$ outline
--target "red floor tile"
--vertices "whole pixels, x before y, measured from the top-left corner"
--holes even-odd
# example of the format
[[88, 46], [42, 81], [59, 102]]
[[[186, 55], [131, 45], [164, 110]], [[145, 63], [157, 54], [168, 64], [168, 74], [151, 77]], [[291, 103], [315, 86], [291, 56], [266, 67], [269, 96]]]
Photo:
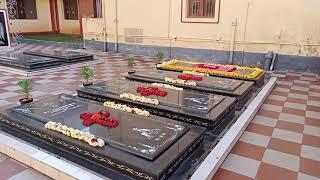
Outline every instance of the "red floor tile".
[[18, 162], [11, 159], [6, 159], [0, 163], [0, 179], [6, 179], [27, 169], [27, 167], [19, 163]]
[[261, 163], [256, 177], [257, 180], [297, 180], [298, 173], [282, 168], [268, 164], [264, 163]]
[[312, 92], [316, 92], [320, 93], [320, 89], [309, 88], [309, 91]]
[[309, 85], [307, 84], [303, 84], [294, 82], [293, 85], [296, 86], [305, 87], [309, 87]]
[[300, 116], [305, 116], [305, 112], [306, 111], [297, 109], [291, 108], [283, 107], [282, 112], [295, 115]]
[[212, 180], [252, 180], [252, 178], [246, 176], [230, 171], [220, 168], [219, 169], [216, 173], [214, 177], [213, 176]]
[[320, 161], [317, 161], [313, 160], [300, 157], [300, 172], [304, 173], [305, 174], [317, 177], [320, 177]]
[[320, 107], [316, 106], [307, 105], [307, 110], [309, 111], [320, 112]]
[[286, 102], [289, 102], [303, 104], [307, 104], [307, 100], [295, 98], [289, 97], [286, 99]]
[[320, 101], [320, 97], [313, 96], [309, 96], [308, 99], [314, 101]]
[[278, 119], [280, 114], [279, 112], [270, 111], [266, 110], [260, 109], [257, 114], [258, 115], [271, 118], [276, 119]]
[[[308, 125], [320, 127], [320, 120], [312, 118], [306, 117], [305, 120], [305, 125]], [[320, 112], [320, 111], [314, 111], [316, 112]]]
[[285, 88], [289, 89], [291, 87], [289, 85], [281, 84], [277, 84], [276, 83], [275, 88], [279, 87], [280, 88]]
[[272, 136], [273, 130], [275, 128], [267, 126], [266, 126], [259, 124], [254, 123], [250, 123], [246, 130], [247, 131], [255, 133], [260, 134], [267, 136]]
[[291, 93], [299, 94], [304, 95], [308, 95], [308, 92], [304, 91], [295, 90], [291, 89], [290, 92]]
[[256, 145], [250, 144], [244, 142], [238, 141], [234, 147], [233, 148], [231, 152], [231, 153], [235, 154], [252, 159], [254, 159], [260, 161], [262, 160], [265, 150], [265, 148]]
[[302, 133], [304, 129], [304, 125], [302, 124], [295, 123], [284, 121], [278, 120], [280, 121], [277, 121], [276, 127], [280, 129], [282, 129], [295, 132]]
[[303, 139], [302, 144], [315, 147], [320, 148], [320, 137], [310, 135], [304, 134], [303, 135]]
[[285, 153], [294, 155], [299, 156], [301, 152], [301, 144], [296, 143], [282, 140], [275, 138], [271, 138], [270, 142], [269, 143], [268, 148], [273, 149], [273, 150]]
[[268, 104], [280, 106], [284, 106], [285, 101], [280, 101], [271, 99], [267, 99], [264, 103], [264, 104]]
[[288, 93], [286, 92], [273, 91], [271, 94], [272, 95], [284, 96], [287, 97], [288, 95]]

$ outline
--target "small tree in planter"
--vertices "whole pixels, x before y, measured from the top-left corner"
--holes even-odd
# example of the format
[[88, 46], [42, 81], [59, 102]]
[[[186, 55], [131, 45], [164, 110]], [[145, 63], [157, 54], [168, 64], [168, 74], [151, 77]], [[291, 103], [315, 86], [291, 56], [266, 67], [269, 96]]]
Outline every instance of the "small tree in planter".
[[160, 51], [160, 52], [157, 53], [156, 56], [159, 62], [159, 63], [163, 63], [162, 62], [165, 57], [165, 54], [164, 53]]
[[85, 67], [82, 67], [80, 74], [81, 76], [85, 81], [83, 84], [84, 87], [89, 86], [93, 84], [93, 82], [88, 81], [94, 77], [94, 71], [87, 66], [83, 66]]
[[17, 82], [17, 85], [21, 87], [22, 89], [22, 93], [23, 91], [24, 97], [21, 99], [19, 99], [20, 104], [24, 104], [29, 103], [33, 101], [33, 98], [30, 97], [30, 92], [32, 88], [32, 80], [30, 79], [22, 79]]
[[129, 68], [128, 74], [132, 74], [135, 73], [134, 66], [136, 65], [134, 57], [130, 56], [128, 58], [128, 70]]

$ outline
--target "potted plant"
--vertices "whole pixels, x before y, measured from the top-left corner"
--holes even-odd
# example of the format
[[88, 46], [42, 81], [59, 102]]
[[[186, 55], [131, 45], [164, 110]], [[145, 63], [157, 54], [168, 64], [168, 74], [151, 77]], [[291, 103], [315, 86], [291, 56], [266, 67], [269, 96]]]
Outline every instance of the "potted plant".
[[84, 66], [84, 68], [83, 66], [80, 73], [81, 77], [86, 81], [83, 84], [84, 88], [85, 87], [89, 86], [93, 84], [93, 82], [88, 81], [94, 77], [94, 73], [92, 69], [91, 70], [88, 66]]
[[19, 100], [20, 104], [24, 104], [28, 103], [33, 102], [33, 98], [31, 97], [30, 96], [30, 92], [32, 88], [32, 80], [30, 79], [22, 79], [17, 82], [17, 85], [21, 87], [22, 89], [22, 93], [23, 91], [24, 97], [20, 99]]
[[136, 65], [134, 57], [130, 56], [128, 58], [128, 67], [129, 71], [128, 69], [128, 74], [132, 74], [135, 73], [134, 66]]
[[165, 57], [165, 54], [163, 52], [159, 51], [156, 55], [157, 59], [158, 59], [159, 63], [163, 63], [162, 62]]

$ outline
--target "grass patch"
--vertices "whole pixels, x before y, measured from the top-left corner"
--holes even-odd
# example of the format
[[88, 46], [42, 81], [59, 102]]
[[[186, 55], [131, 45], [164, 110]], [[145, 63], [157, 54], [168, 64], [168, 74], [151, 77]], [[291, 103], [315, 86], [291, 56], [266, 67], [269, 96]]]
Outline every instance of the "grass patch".
[[82, 42], [82, 39], [81, 35], [76, 35], [58, 34], [48, 34], [46, 35], [26, 35], [22, 36], [26, 39], [39, 40], [49, 41], [60, 42], [78, 43]]

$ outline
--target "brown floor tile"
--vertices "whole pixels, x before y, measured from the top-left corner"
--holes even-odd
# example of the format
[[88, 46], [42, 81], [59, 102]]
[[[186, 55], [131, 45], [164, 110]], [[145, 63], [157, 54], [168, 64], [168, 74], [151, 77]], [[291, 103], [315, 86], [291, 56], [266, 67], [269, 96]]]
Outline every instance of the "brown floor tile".
[[267, 99], [264, 103], [264, 104], [268, 104], [280, 106], [284, 106], [285, 101], [280, 101], [271, 99]]
[[299, 94], [304, 95], [308, 95], [308, 92], [304, 91], [295, 90], [291, 89], [290, 92], [291, 93]]
[[313, 96], [309, 96], [308, 99], [314, 101], [320, 101], [320, 97]]
[[0, 163], [0, 179], [6, 179], [27, 169], [27, 167], [14, 160], [10, 159], [6, 159]]
[[303, 139], [302, 144], [315, 147], [320, 148], [320, 137], [310, 135], [304, 134], [303, 135]]
[[318, 89], [310, 88], [309, 91], [312, 92], [316, 92], [320, 93], [320, 89]]
[[280, 88], [285, 88], [289, 89], [291, 87], [289, 85], [281, 84], [277, 84], [276, 83], [275, 88], [279, 87]]
[[268, 164], [264, 163], [261, 163], [256, 177], [257, 180], [297, 180], [298, 173], [282, 168]]
[[299, 80], [300, 78], [300, 76], [296, 76], [286, 75], [285, 79], [288, 80]]
[[304, 125], [302, 124], [294, 123], [286, 121], [278, 120], [280, 121], [277, 121], [276, 127], [280, 129], [282, 129], [295, 132], [302, 133], [304, 129]]
[[304, 173], [305, 174], [317, 177], [320, 177], [320, 161], [317, 161], [313, 160], [300, 157], [300, 172]]
[[[317, 119], [306, 117], [305, 120], [305, 125], [308, 125], [320, 127], [320, 120], [318, 119]], [[319, 112], [320, 112], [320, 111], [316, 111]]]
[[246, 130], [247, 131], [263, 135], [268, 136], [272, 136], [273, 130], [275, 128], [267, 126], [266, 126], [259, 124], [254, 123], [250, 123]]
[[288, 95], [288, 93], [286, 92], [273, 91], [271, 94], [272, 95], [284, 96], [287, 97]]
[[289, 97], [286, 99], [286, 102], [298, 103], [303, 104], [307, 104], [307, 100], [295, 98]]
[[252, 178], [246, 176], [230, 171], [220, 168], [219, 169], [216, 173], [212, 179], [213, 180], [252, 180]]
[[278, 112], [271, 111], [260, 109], [257, 114], [258, 115], [272, 118], [277, 119], [279, 118], [280, 113]]
[[307, 84], [303, 84], [294, 82], [293, 85], [296, 86], [305, 87], [309, 87], [309, 85]]
[[234, 147], [233, 148], [231, 152], [231, 153], [235, 154], [252, 159], [254, 159], [260, 161], [262, 160], [264, 154], [265, 148], [256, 145], [250, 144], [244, 142], [238, 141]]
[[295, 115], [300, 116], [304, 116], [305, 117], [306, 116], [306, 112], [303, 110], [296, 109], [292, 108], [283, 107], [282, 112]]
[[320, 107], [316, 106], [307, 105], [307, 108], [305, 108], [309, 111], [320, 112]]
[[273, 150], [285, 153], [290, 154], [297, 156], [299, 156], [301, 152], [301, 144], [296, 143], [283, 140], [282, 140], [275, 138], [271, 138], [270, 142], [269, 143], [268, 148], [273, 149]]

